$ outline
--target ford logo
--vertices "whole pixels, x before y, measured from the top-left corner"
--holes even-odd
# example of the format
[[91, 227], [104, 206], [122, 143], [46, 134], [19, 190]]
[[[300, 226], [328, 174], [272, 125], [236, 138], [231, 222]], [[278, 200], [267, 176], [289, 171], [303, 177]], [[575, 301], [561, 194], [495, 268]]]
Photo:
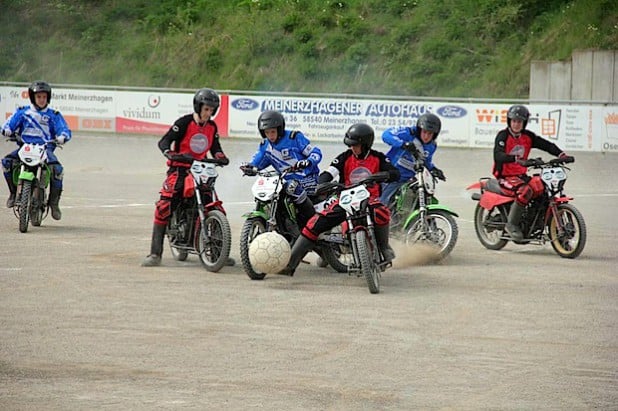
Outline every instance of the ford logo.
[[233, 100], [231, 104], [235, 109], [245, 111], [253, 110], [259, 107], [259, 103], [257, 101], [247, 98], [241, 98]]
[[437, 113], [441, 116], [447, 118], [460, 118], [466, 116], [467, 112], [463, 107], [452, 105], [446, 105], [448, 106], [443, 106], [437, 109]]

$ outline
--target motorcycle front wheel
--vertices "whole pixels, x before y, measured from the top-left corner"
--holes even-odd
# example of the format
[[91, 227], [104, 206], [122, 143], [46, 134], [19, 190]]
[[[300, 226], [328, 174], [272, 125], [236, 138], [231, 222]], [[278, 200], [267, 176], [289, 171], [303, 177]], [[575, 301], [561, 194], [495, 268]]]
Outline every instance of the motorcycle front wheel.
[[365, 277], [370, 293], [375, 294], [380, 293], [380, 272], [374, 256], [374, 248], [370, 242], [369, 236], [366, 231], [361, 230], [355, 233], [356, 239], [356, 244], [359, 258], [361, 273]]
[[458, 236], [458, 226], [453, 216], [448, 212], [441, 210], [432, 210], [427, 212], [424, 223], [421, 219], [421, 214], [417, 215], [405, 228], [404, 241], [406, 245], [411, 245], [417, 243], [427, 244], [436, 247], [439, 253], [438, 260], [442, 259], [449, 255], [455, 246]]
[[203, 227], [199, 220], [197, 222], [197, 235], [195, 247], [202, 265], [209, 271], [214, 272], [218, 272], [222, 267], [226, 265], [229, 258], [231, 247], [231, 229], [228, 221], [224, 213], [219, 210], [209, 210], [206, 215]]
[[45, 212], [46, 208], [45, 201], [45, 188], [39, 186], [37, 182], [33, 183], [32, 196], [31, 220], [33, 226], [40, 226], [42, 222]]
[[488, 210], [477, 204], [474, 215], [474, 224], [476, 233], [479, 240], [485, 248], [493, 250], [499, 250], [505, 247], [508, 242], [508, 240], [502, 238], [503, 236], [503, 231], [507, 221], [507, 213], [504, 207], [501, 206]]
[[19, 195], [20, 202], [19, 203], [19, 230], [23, 233], [27, 232], [28, 228], [31, 211], [32, 199], [32, 181], [23, 180], [21, 183], [21, 192]]
[[[572, 259], [578, 257], [584, 249], [587, 237], [586, 226], [583, 216], [577, 208], [569, 203], [557, 205], [557, 215], [552, 215], [548, 223], [549, 237], [553, 248], [557, 254], [564, 258], [568, 258]], [[559, 233], [559, 225], [563, 227], [563, 231]], [[557, 218], [561, 222], [558, 224]]]
[[257, 217], [252, 217], [245, 220], [241, 231], [240, 242], [240, 255], [243, 268], [246, 274], [253, 280], [263, 280], [267, 274], [263, 273], [259, 273], [254, 270], [249, 259], [249, 247], [254, 238], [260, 234], [266, 232], [267, 228], [267, 223], [263, 218]]

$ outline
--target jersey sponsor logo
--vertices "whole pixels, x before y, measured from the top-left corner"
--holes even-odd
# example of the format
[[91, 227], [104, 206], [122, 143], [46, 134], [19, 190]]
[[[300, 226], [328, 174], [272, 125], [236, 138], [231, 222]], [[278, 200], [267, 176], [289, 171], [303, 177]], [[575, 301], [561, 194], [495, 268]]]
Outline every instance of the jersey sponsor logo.
[[355, 184], [365, 179], [371, 175], [372, 175], [371, 171], [365, 167], [357, 167], [357, 168], [353, 170], [350, 174], [349, 178], [351, 183]]
[[208, 139], [204, 134], [199, 133], [192, 136], [190, 140], [190, 149], [195, 153], [200, 154], [204, 153], [208, 150], [209, 146]]

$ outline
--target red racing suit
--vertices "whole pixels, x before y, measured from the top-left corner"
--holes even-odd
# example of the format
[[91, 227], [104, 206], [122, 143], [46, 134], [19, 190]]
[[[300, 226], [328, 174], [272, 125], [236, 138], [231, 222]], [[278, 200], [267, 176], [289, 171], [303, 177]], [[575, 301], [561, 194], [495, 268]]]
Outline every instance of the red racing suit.
[[[328, 169], [322, 172], [319, 177], [319, 183], [331, 181], [338, 177], [340, 182], [346, 185], [351, 185], [371, 175], [381, 171], [389, 171], [389, 177], [388, 182], [398, 181], [400, 175], [399, 170], [393, 166], [383, 153], [372, 149], [362, 158], [355, 157], [350, 149], [340, 154], [333, 160]], [[329, 230], [345, 221], [346, 213], [337, 200], [326, 209], [314, 215], [308, 222], [302, 231], [303, 235], [312, 241], [316, 241], [320, 233]], [[390, 210], [379, 201], [381, 190], [381, 184], [376, 184], [368, 189], [371, 195], [369, 206], [373, 213], [376, 226], [387, 226], [390, 221]]]
[[[159, 141], [158, 146], [163, 153], [169, 150], [179, 154], [187, 154], [198, 160], [205, 159], [209, 151], [213, 158], [222, 159], [227, 159], [220, 146], [217, 125], [211, 120], [199, 124], [192, 113], [179, 118]], [[160, 191], [160, 197], [155, 206], [154, 223], [160, 225], [166, 225], [173, 211], [183, 197], [185, 183], [185, 179], [190, 177], [188, 173], [191, 164], [169, 160], [167, 160], [168, 169], [166, 178]]]
[[495, 140], [493, 174], [498, 180], [505, 194], [516, 198], [517, 202], [523, 206], [527, 205], [531, 199], [540, 196], [543, 191], [543, 183], [539, 176], [528, 177], [526, 167], [518, 163], [517, 160], [527, 160], [532, 147], [559, 157], [563, 152], [558, 146], [528, 130], [524, 129], [517, 137], [512, 134], [508, 127], [498, 133]]

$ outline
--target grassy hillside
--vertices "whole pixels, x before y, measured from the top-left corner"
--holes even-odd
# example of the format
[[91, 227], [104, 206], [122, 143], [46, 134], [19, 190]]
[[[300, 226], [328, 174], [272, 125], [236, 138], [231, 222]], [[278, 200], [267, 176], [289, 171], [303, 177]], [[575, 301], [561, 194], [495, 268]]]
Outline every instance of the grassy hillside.
[[529, 67], [532, 60], [566, 59], [577, 49], [618, 49], [618, 3], [614, 0], [583, 0], [577, 1], [537, 0], [225, 0], [216, 2], [211, 0], [0, 0], [0, 51], [0, 81], [22, 81], [43, 78], [53, 83], [65, 83], [185, 88], [195, 88], [207, 85], [218, 89], [410, 95], [418, 96], [524, 98], [528, 95]]

